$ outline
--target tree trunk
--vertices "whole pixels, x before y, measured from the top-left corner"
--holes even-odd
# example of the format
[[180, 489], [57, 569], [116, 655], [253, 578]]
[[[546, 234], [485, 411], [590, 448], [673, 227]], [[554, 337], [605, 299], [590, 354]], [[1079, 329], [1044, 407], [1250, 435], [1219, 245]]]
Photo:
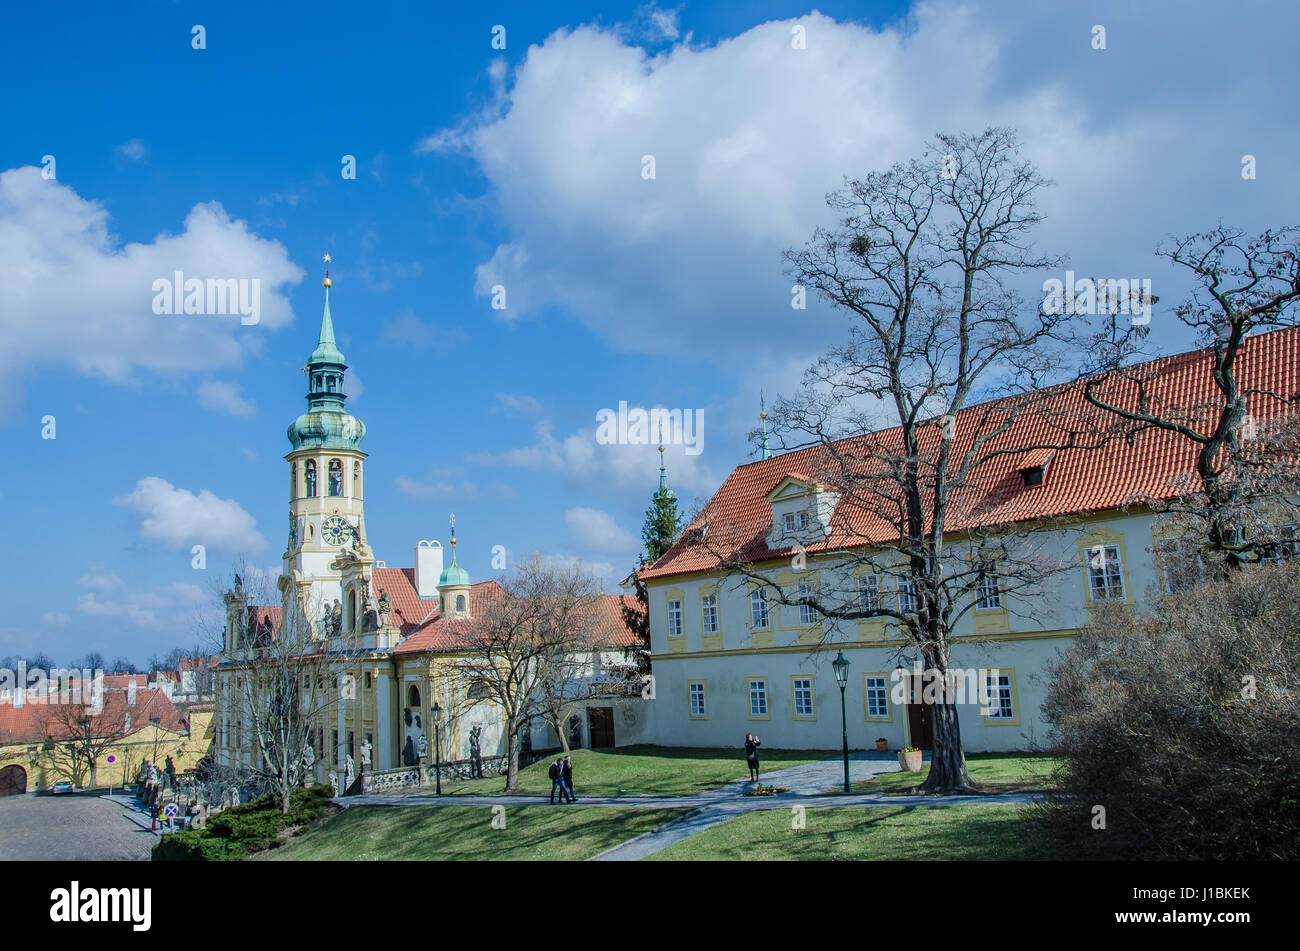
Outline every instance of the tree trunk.
[[517, 717], [508, 715], [506, 720], [507, 738], [507, 783], [505, 791], [510, 793], [517, 792], [519, 742]]
[[932, 739], [931, 765], [928, 775], [919, 788], [924, 792], [944, 793], [967, 792], [973, 791], [973, 782], [968, 772], [961, 741], [958, 716], [955, 704], [946, 701], [932, 705]]
[[958, 713], [951, 690], [947, 663], [940, 659], [938, 650], [932, 646], [921, 650], [926, 667], [938, 677], [940, 686], [938, 701], [931, 706], [932, 739], [931, 766], [926, 778], [919, 788], [921, 792], [948, 793], [973, 791], [973, 783], [967, 769], [961, 740]]

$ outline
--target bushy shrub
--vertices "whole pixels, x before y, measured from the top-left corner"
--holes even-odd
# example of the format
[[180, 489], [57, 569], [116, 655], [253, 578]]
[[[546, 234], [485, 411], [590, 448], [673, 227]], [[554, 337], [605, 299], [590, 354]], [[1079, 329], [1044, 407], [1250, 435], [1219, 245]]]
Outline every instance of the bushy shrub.
[[152, 851], [153, 861], [209, 861], [242, 860], [255, 853], [276, 847], [281, 843], [280, 835], [284, 830], [296, 827], [309, 828], [335, 808], [331, 802], [333, 790], [329, 785], [291, 790], [289, 812], [282, 814], [279, 794], [265, 795], [252, 802], [229, 809], [210, 819], [204, 829], [189, 828], [162, 838]]
[[[1055, 727], [1061, 764], [1055, 778], [1063, 793], [1046, 804], [1039, 815], [1069, 855], [1098, 858], [1192, 859], [1300, 859], [1300, 566], [1287, 563], [1246, 569], [1228, 581], [1206, 581], [1163, 598], [1144, 614], [1109, 605], [1054, 666], [1044, 712]], [[1105, 829], [1096, 828], [1096, 806], [1105, 807]]]

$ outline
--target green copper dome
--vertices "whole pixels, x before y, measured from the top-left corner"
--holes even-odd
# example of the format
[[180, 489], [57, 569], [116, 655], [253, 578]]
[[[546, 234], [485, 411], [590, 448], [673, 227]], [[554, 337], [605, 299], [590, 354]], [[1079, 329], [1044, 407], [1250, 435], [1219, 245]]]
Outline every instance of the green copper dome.
[[287, 435], [294, 449], [358, 449], [366, 431], [365, 424], [359, 419], [345, 412], [331, 411], [312, 411], [299, 416], [288, 428]]
[[471, 586], [470, 576], [463, 568], [459, 566], [456, 557], [455, 541], [453, 535], [452, 544], [452, 563], [442, 573], [438, 583], [438, 587]]

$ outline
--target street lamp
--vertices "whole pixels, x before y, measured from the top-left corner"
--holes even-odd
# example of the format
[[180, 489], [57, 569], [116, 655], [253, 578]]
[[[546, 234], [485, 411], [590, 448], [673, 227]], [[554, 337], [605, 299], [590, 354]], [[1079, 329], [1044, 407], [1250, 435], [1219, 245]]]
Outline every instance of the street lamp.
[[832, 664], [837, 683], [841, 692], [842, 729], [844, 774], [844, 790], [846, 794], [851, 792], [848, 751], [845, 694], [850, 663], [843, 655], [841, 650]]
[[436, 794], [441, 796], [440, 767], [440, 726], [443, 710], [435, 700], [431, 708], [431, 719], [434, 725], [435, 737], [435, 770]]

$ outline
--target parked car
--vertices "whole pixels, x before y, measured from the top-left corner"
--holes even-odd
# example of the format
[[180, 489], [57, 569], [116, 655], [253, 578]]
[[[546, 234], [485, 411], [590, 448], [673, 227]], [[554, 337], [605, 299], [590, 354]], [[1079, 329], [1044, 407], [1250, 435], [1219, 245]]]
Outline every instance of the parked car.
[[51, 795], [70, 794], [74, 792], [74, 788], [71, 782], [63, 780], [55, 783], [52, 788]]

